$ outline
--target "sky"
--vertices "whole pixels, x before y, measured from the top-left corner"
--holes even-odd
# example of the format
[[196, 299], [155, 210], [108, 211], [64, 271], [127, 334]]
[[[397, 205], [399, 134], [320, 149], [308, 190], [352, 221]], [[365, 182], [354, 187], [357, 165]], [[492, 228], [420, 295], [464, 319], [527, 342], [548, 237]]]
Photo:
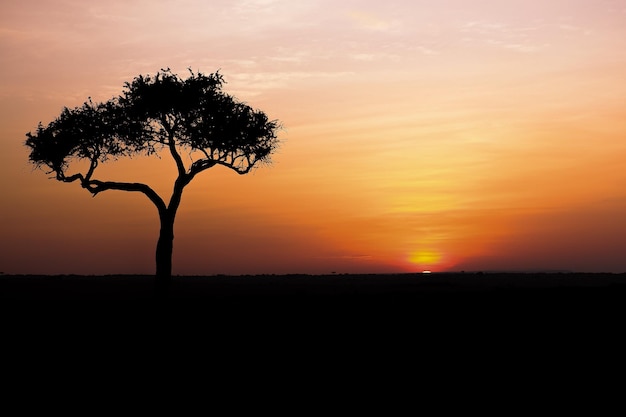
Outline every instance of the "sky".
[[[63, 108], [80, 106], [85, 100], [105, 101], [121, 93], [125, 81], [169, 67], [185, 79], [188, 70], [223, 74], [226, 92], [282, 122], [281, 144], [271, 164], [242, 177], [220, 166], [202, 173], [187, 187], [176, 219], [173, 264], [173, 274], [397, 273], [422, 271], [563, 270], [586, 272], [626, 272], [626, 4], [626, 0], [316, 0], [183, 0], [175, 1], [7, 0], [0, 3], [0, 248], [0, 272], [7, 274], [152, 274], [159, 226], [156, 208], [142, 195], [111, 190], [93, 197], [77, 184], [62, 184], [29, 164], [24, 135], [58, 116]], [[165, 156], [161, 159], [136, 158], [107, 163], [95, 177], [103, 180], [144, 181], [167, 197], [175, 176], [174, 163]]]

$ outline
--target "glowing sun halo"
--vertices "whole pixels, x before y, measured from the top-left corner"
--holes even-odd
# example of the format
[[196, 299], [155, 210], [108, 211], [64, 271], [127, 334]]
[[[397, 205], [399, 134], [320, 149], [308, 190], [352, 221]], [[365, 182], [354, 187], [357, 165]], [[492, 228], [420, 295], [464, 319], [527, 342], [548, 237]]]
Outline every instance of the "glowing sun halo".
[[428, 250], [424, 251], [418, 251], [410, 255], [409, 261], [415, 264], [422, 265], [428, 265], [428, 266], [437, 264], [441, 259], [442, 257], [440, 253], [433, 251]]

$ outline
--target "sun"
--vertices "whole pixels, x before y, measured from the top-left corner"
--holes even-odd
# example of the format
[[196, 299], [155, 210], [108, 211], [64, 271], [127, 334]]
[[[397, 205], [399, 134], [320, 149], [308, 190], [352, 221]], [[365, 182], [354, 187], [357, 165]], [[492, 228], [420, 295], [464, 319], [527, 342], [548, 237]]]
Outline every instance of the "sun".
[[431, 267], [437, 265], [441, 261], [442, 257], [441, 253], [433, 250], [421, 250], [415, 252], [410, 255], [409, 260], [412, 263], [422, 266]]

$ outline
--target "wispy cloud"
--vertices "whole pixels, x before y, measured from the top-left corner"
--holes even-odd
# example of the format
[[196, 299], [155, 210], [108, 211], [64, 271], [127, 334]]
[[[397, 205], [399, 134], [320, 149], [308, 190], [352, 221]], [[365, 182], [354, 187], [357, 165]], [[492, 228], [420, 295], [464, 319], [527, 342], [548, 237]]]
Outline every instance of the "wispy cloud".
[[388, 31], [399, 28], [400, 24], [397, 20], [386, 19], [376, 14], [362, 11], [349, 11], [347, 14], [351, 21], [361, 28], [376, 31]]
[[248, 97], [258, 95], [264, 91], [288, 87], [292, 84], [304, 81], [328, 79], [348, 79], [355, 74], [349, 71], [339, 72], [302, 71], [298, 72], [241, 72], [229, 74], [228, 78], [233, 80], [237, 87], [237, 92], [243, 92]]
[[466, 43], [471, 43], [484, 45], [506, 49], [524, 53], [533, 53], [550, 45], [546, 42], [541, 42], [538, 38], [537, 34], [541, 29], [542, 25], [524, 26], [515, 26], [501, 22], [475, 21], [471, 21], [465, 23], [460, 30], [463, 35], [463, 41]]

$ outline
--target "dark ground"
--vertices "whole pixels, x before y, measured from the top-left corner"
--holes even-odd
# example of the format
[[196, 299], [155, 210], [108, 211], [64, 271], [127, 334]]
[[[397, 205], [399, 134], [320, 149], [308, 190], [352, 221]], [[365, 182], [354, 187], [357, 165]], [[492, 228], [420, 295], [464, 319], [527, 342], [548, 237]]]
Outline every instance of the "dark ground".
[[[428, 303], [432, 300], [445, 303], [450, 300], [463, 301], [479, 298], [487, 302], [503, 299], [526, 301], [548, 298], [558, 301], [577, 298], [581, 299], [613, 298], [618, 294], [623, 295], [626, 290], [626, 274], [593, 273], [478, 273], [386, 274], [358, 275], [347, 274], [325, 275], [295, 275], [221, 276], [196, 277], [192, 276], [174, 276], [168, 298], [170, 303], [205, 302], [266, 304], [268, 300], [280, 303], [307, 302], [330, 302], [401, 301], [405, 304], [419, 301]], [[0, 275], [0, 301], [118, 301], [152, 302], [154, 298], [153, 277], [136, 275], [85, 276], [69, 275], [47, 276], [25, 275]]]
[[[230, 405], [244, 403], [241, 392], [263, 393], [261, 401], [287, 406], [287, 398], [297, 398], [297, 411], [336, 401], [392, 413], [396, 404], [418, 405], [433, 398], [441, 411], [452, 405], [468, 410], [534, 408], [548, 398], [560, 408], [564, 403], [577, 407], [596, 389], [604, 395], [603, 402], [591, 401], [594, 410], [611, 398], [620, 398], [624, 369], [626, 301], [626, 274], [490, 274], [460, 273], [456, 274], [329, 275], [174, 277], [168, 299], [154, 298], [152, 276], [0, 276], [0, 337], [4, 377], [17, 387], [41, 382], [46, 387], [58, 385], [61, 377], [90, 392], [93, 384], [110, 391], [107, 400], [146, 387], [164, 390], [179, 389], [186, 395], [209, 382], [234, 397]], [[198, 397], [217, 402], [222, 394], [203, 389]]]
[[548, 320], [559, 320], [565, 325], [592, 320], [620, 322], [626, 310], [626, 274], [546, 273], [436, 273], [430, 274], [350, 275], [291, 275], [174, 277], [167, 298], [156, 298], [152, 276], [0, 276], [0, 302], [9, 316], [21, 314], [44, 318], [67, 315], [72, 320], [92, 318], [106, 321], [144, 316], [156, 325], [159, 321], [203, 322], [221, 317], [224, 321], [237, 320], [247, 323], [267, 321], [271, 324], [321, 323], [330, 328], [339, 327], [342, 320], [351, 322], [348, 327], [370, 327], [376, 323], [386, 323], [387, 327], [408, 327], [420, 323], [445, 321], [449, 324], [477, 321], [483, 324], [501, 325], [503, 321], [535, 322], [537, 326]]

